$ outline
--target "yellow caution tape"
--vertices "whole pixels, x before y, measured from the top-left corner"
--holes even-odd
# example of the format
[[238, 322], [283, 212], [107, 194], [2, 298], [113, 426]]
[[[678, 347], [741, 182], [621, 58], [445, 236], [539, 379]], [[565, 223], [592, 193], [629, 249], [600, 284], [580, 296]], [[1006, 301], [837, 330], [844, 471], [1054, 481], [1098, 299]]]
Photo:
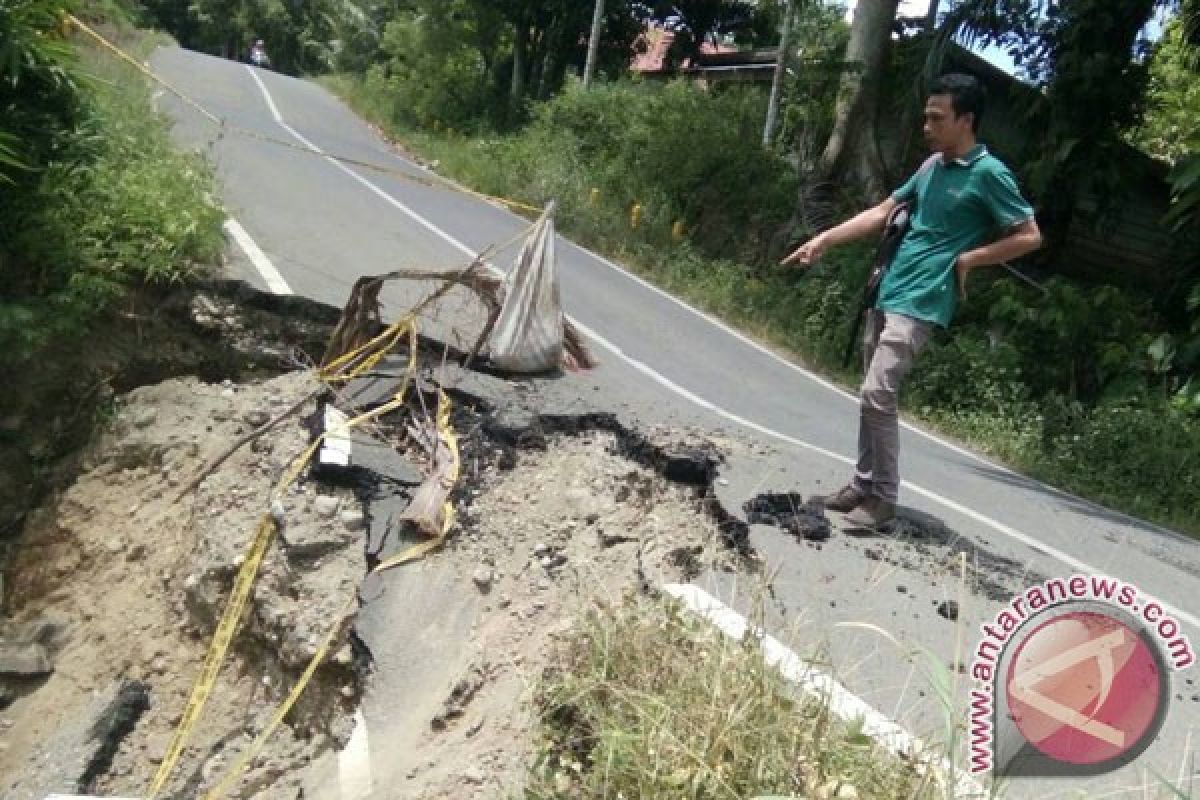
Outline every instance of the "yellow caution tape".
[[252, 543], [235, 580], [233, 589], [215, 632], [199, 676], [193, 687], [183, 714], [148, 792], [148, 800], [153, 800], [163, 788], [180, 756], [216, 682], [229, 647], [240, 621], [263, 559], [277, 531], [277, 523], [271, 515], [265, 514], [260, 520]]
[[[272, 515], [266, 513], [261, 519], [234, 582], [233, 588], [211, 642], [202, 668], [193, 686], [184, 712], [148, 791], [147, 800], [153, 800], [162, 791], [184, 750], [212, 692], [243, 614], [262, 563], [278, 529], [278, 523]], [[347, 428], [353, 428], [402, 407], [417, 366], [417, 333], [415, 320], [411, 315], [372, 340], [321, 369], [319, 375], [325, 381], [357, 377], [369, 370], [407, 334], [409, 345], [409, 359], [401, 385], [390, 401], [347, 422]], [[352, 597], [286, 699], [251, 746], [230, 771], [205, 797], [211, 800], [220, 797], [253, 759], [299, 698], [316, 670], [326, 657], [343, 619], [350, 611], [356, 598]], [[446, 477], [451, 486], [458, 480], [460, 465], [457, 438], [450, 423], [450, 400], [439, 388], [436, 424], [441, 443], [451, 452], [452, 461]], [[378, 573], [416, 559], [441, 546], [453, 524], [455, 516], [452, 505], [448, 500], [443, 507], [443, 525], [438, 537], [410, 548], [378, 565], [371, 573]], [[272, 495], [273, 500], [278, 499], [286, 488], [293, 484], [318, 451], [326, 435], [322, 432], [292, 463], [277, 483]]]
[[[250, 745], [215, 786], [204, 795], [204, 800], [218, 800], [226, 794], [238, 778], [260, 753], [267, 742], [303, 693], [318, 668], [328, 656], [343, 621], [352, 611], [358, 597], [352, 596], [338, 614], [333, 624], [288, 695]], [[452, 505], [448, 500], [443, 507], [443, 524], [438, 537], [411, 547], [376, 566], [369, 574], [376, 574], [420, 558], [441, 546], [453, 525], [456, 516]], [[450, 422], [450, 400], [440, 389], [436, 424], [439, 437], [452, 455], [452, 462], [446, 478], [452, 485], [458, 478], [460, 466], [456, 435]], [[397, 393], [397, 401], [403, 391]]]
[[500, 196], [490, 195], [445, 181], [436, 181], [411, 174], [396, 168], [341, 155], [328, 153], [277, 137], [266, 135], [231, 123], [206, 109], [202, 105], [158, 75], [73, 15], [67, 13], [64, 17], [105, 48], [174, 95], [225, 131], [293, 150], [382, 173], [427, 187], [456, 191], [486, 201], [493, 202], [513, 208], [540, 214], [543, 210], [536, 206]]

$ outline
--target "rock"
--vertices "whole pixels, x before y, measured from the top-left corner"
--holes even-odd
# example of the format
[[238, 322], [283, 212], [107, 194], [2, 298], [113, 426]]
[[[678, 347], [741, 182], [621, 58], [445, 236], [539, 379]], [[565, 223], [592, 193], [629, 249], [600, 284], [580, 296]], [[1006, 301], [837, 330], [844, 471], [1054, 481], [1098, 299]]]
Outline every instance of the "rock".
[[545, 438], [535, 414], [523, 409], [510, 408], [501, 408], [484, 419], [483, 430], [491, 438], [503, 444], [515, 447], [525, 447], [542, 448], [545, 443]]
[[462, 779], [467, 783], [475, 785], [482, 784], [485, 780], [485, 776], [481, 770], [476, 767], [469, 767], [462, 773]]
[[150, 704], [148, 686], [137, 681], [116, 682], [97, 694], [90, 707], [63, 720], [42, 750], [50, 757], [34, 760], [28, 765], [21, 778], [28, 797], [39, 798], [54, 794], [67, 786], [86, 793], [95, 794], [93, 783], [110, 771], [126, 737], [131, 733]]
[[337, 512], [340, 505], [340, 500], [337, 496], [323, 495], [319, 495], [314, 502], [314, 510], [321, 518], [332, 518]]
[[127, 551], [126, 555], [126, 559], [131, 562], [137, 562], [144, 559], [147, 551], [145, 544], [136, 544]]
[[158, 410], [152, 407], [138, 409], [135, 413], [131, 421], [132, 424], [135, 428], [142, 429], [149, 427], [157, 421], [158, 417]]
[[0, 643], [0, 674], [24, 676], [36, 676], [48, 674], [53, 671], [53, 665], [44, 646], [36, 642], [21, 643], [13, 642]]
[[485, 592], [489, 590], [494, 579], [494, 575], [493, 570], [485, 566], [481, 566], [475, 570], [472, 577], [473, 581], [480, 590]]
[[363, 530], [366, 526], [366, 518], [362, 511], [355, 509], [348, 509], [341, 512], [339, 516], [341, 522], [346, 529], [352, 531]]
[[534, 547], [533, 554], [539, 557], [547, 555], [551, 550], [550, 546], [544, 543], [539, 543]]
[[242, 417], [243, 421], [248, 425], [256, 429], [268, 423], [271, 418], [267, 412], [259, 409], [255, 409], [246, 412]]
[[151, 734], [144, 747], [147, 760], [153, 764], [160, 764], [165, 757], [166, 753], [171, 741], [172, 735], [167, 733]]
[[951, 600], [944, 601], [937, 606], [937, 613], [941, 616], [949, 620], [954, 621], [958, 619], [959, 611], [958, 601]]
[[22, 624], [11, 638], [15, 641], [36, 643], [45, 648], [48, 654], [52, 657], [58, 653], [65, 645], [69, 639], [70, 618], [62, 612], [51, 610], [46, 610], [33, 619]]

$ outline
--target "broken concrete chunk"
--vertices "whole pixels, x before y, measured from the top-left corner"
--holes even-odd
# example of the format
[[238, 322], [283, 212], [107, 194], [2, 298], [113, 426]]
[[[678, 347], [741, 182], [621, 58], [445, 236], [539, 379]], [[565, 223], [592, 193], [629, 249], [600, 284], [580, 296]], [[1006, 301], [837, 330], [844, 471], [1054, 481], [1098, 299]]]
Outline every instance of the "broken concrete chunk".
[[325, 518], [332, 518], [337, 512], [340, 505], [340, 498], [328, 495], [319, 495], [314, 502], [314, 509], [318, 516]]
[[34, 642], [23, 643], [13, 642], [0, 643], [0, 674], [30, 677], [48, 674], [53, 671], [53, 665], [47, 651], [41, 644]]
[[340, 513], [339, 518], [343, 526], [350, 531], [357, 531], [366, 528], [366, 521], [365, 516], [362, 511], [355, 509], [346, 509]]
[[492, 569], [488, 567], [482, 566], [476, 569], [472, 577], [473, 581], [480, 590], [485, 592], [490, 588], [494, 578], [494, 573]]
[[114, 682], [100, 693], [90, 707], [80, 714], [67, 718], [44, 749], [47, 757], [31, 762], [26, 769], [23, 782], [31, 797], [45, 797], [54, 793], [75, 794], [94, 793], [94, 782], [107, 772], [122, 743], [151, 704], [147, 686], [139, 681]]
[[256, 429], [266, 424], [271, 418], [269, 414], [262, 410], [255, 409], [246, 412], [243, 416], [243, 421], [248, 425]]

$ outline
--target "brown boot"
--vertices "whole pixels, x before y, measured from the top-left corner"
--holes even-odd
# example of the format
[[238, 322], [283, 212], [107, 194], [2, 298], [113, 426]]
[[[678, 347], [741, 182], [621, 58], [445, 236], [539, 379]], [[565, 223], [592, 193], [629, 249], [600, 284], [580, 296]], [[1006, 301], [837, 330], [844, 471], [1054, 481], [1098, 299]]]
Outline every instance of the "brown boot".
[[822, 498], [822, 502], [826, 510], [842, 513], [850, 512], [857, 508], [867, 499], [867, 495], [853, 486], [848, 484], [834, 493]]
[[895, 520], [895, 504], [874, 496], [866, 498], [856, 509], [844, 518], [845, 527], [852, 530], [864, 530], [877, 529]]

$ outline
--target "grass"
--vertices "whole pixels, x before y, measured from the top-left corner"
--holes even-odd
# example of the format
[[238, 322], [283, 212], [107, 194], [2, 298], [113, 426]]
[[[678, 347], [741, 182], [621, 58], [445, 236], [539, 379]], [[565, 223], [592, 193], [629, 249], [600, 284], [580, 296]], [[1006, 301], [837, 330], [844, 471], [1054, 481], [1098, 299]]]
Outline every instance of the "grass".
[[541, 722], [540, 739], [525, 794], [526, 800], [564, 800], [568, 798], [693, 798], [697, 800], [741, 800], [758, 797], [816, 797], [933, 798], [943, 796], [929, 773], [880, 749], [857, 725], [836, 719], [822, 699], [798, 693], [765, 659], [754, 641], [734, 642], [695, 616], [684, 614], [676, 604], [631, 598], [619, 606], [589, 611], [562, 647], [560, 664], [543, 678], [536, 700]]
[[[146, 80], [126, 64], [80, 38], [78, 73], [90, 109], [74, 138], [69, 156], [47, 167], [17, 216], [9, 221], [9, 233], [22, 262], [29, 265], [25, 279], [0, 306], [0, 339], [7, 359], [27, 359], [43, 348], [64, 348], [83, 339], [98, 315], [121, 304], [131, 287], [192, 281], [218, 262], [225, 243], [221, 229], [224, 215], [214, 192], [212, 171], [200, 157], [179, 153], [171, 144], [166, 121], [151, 108]], [[115, 28], [122, 43], [140, 55], [148, 52], [162, 39], [127, 28]]]

